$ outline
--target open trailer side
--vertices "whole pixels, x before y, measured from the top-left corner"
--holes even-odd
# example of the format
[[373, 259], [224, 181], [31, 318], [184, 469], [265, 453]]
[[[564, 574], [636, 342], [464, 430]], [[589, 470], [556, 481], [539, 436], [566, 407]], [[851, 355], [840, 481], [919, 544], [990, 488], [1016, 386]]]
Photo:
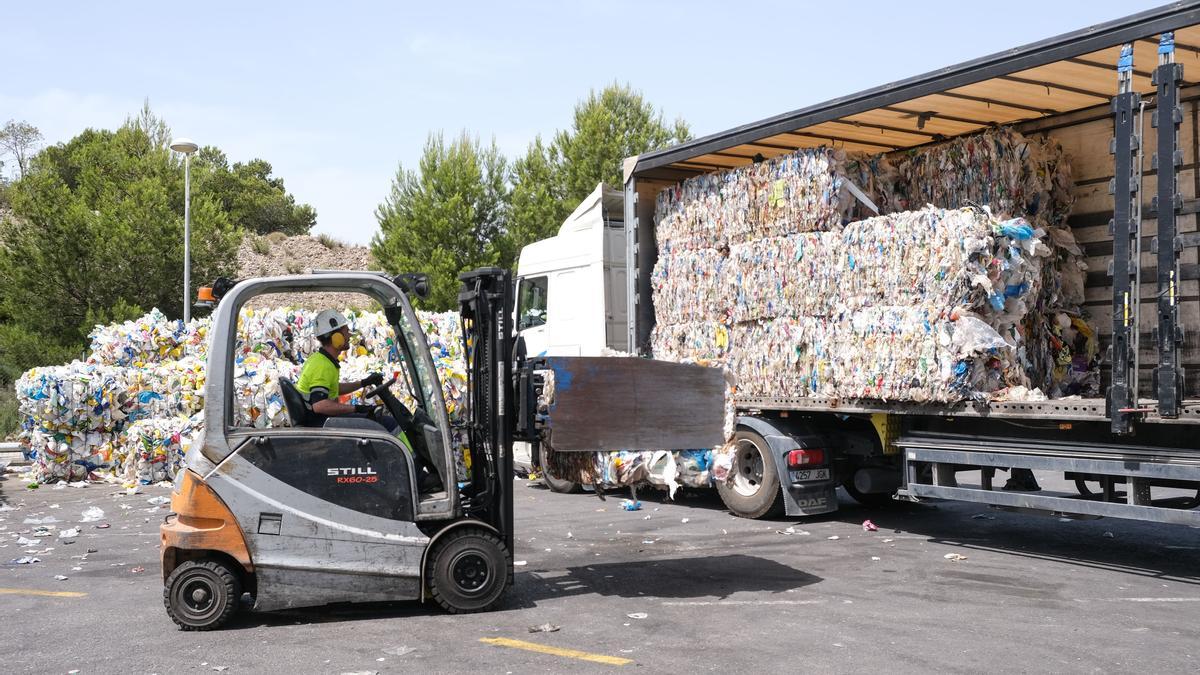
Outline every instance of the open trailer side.
[[[1068, 222], [1088, 262], [1084, 305], [1101, 345], [1101, 397], [981, 402], [937, 405], [793, 396], [789, 391], [737, 400], [741, 425], [778, 479], [779, 496], [789, 515], [834, 511], [838, 483], [866, 502], [891, 497], [952, 499], [1073, 514], [1110, 516], [1200, 525], [1200, 292], [1197, 215], [1200, 204], [1200, 3], [1181, 2], [725, 131], [626, 161], [625, 173], [630, 345], [648, 355], [655, 316], [649, 278], [657, 256], [654, 214], [657, 192], [684, 179], [822, 145], [876, 154], [904, 151], [1006, 125], [1027, 136], [1045, 135], [1061, 143], [1073, 166], [1073, 206]], [[1076, 481], [1078, 496], [999, 491], [992, 483], [996, 472], [1015, 468], [1057, 471]], [[820, 448], [821, 467], [788, 467], [790, 452]]]

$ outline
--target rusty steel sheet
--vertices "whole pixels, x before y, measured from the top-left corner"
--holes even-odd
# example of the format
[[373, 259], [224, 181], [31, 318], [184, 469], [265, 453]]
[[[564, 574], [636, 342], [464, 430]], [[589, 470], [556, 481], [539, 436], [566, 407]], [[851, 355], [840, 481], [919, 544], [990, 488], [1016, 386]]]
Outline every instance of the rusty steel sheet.
[[631, 357], [549, 357], [547, 363], [554, 376], [554, 394], [549, 409], [550, 444], [556, 452], [711, 448], [724, 442], [723, 426], [725, 381], [721, 369]]

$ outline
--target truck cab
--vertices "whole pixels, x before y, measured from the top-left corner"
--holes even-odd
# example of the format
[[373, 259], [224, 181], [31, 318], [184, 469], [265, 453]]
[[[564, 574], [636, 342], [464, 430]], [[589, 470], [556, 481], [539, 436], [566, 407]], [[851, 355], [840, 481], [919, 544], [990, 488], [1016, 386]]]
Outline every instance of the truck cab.
[[521, 250], [518, 266], [516, 324], [530, 356], [599, 356], [606, 350], [628, 351], [626, 267], [623, 193], [599, 184], [563, 222], [557, 235], [526, 246]]

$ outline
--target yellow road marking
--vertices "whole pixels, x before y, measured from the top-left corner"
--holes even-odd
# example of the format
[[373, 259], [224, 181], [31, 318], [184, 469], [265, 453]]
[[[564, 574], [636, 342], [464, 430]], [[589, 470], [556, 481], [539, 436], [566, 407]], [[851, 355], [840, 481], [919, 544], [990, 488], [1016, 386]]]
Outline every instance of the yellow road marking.
[[49, 591], [28, 589], [8, 588], [0, 588], [0, 594], [26, 595], [54, 597], [85, 597], [88, 593], [81, 592], [59, 591]]
[[481, 638], [480, 641], [489, 644], [564, 657], [617, 666], [633, 663], [630, 659], [563, 648], [556, 647], [507, 638], [498, 637], [496, 638]]

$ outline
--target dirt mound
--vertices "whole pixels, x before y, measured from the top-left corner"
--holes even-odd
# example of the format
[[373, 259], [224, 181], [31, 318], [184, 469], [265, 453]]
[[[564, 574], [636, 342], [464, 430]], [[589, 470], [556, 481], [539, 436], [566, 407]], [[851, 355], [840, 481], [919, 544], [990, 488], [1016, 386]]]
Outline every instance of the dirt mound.
[[[377, 269], [367, 247], [343, 243], [326, 236], [316, 237], [304, 235], [286, 236], [280, 232], [265, 236], [247, 235], [238, 250], [237, 257], [240, 278], [307, 273], [312, 270], [329, 269], [363, 271]], [[370, 308], [374, 304], [367, 296], [351, 293], [315, 293], [307, 294], [262, 296], [251, 302], [250, 306], [255, 308], [298, 307], [310, 309], [339, 308]]]

